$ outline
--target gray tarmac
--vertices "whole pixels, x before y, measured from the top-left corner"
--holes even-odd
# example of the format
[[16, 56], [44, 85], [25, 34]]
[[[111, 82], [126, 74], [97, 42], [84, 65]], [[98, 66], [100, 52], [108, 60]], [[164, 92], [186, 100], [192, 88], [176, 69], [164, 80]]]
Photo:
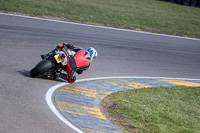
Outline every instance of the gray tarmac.
[[51, 80], [40, 78], [30, 78], [29, 74], [29, 70], [33, 68], [40, 60], [40, 55], [47, 53], [56, 47], [57, 44], [64, 42], [71, 43], [86, 48], [93, 46], [98, 52], [98, 56], [89, 69], [81, 75], [78, 75], [77, 79], [100, 77], [125, 76], [156, 77], [191, 78], [197, 79], [200, 78], [200, 73], [199, 68], [200, 64], [199, 60], [200, 56], [200, 41], [187, 39], [139, 33], [94, 27], [74, 24], [48, 21], [0, 14], [0, 78], [0, 132], [5, 133], [61, 133], [65, 132], [73, 133], [73, 130], [71, 129], [56, 117], [49, 108], [45, 100], [45, 95], [48, 89], [52, 86], [64, 82], [61, 80]]

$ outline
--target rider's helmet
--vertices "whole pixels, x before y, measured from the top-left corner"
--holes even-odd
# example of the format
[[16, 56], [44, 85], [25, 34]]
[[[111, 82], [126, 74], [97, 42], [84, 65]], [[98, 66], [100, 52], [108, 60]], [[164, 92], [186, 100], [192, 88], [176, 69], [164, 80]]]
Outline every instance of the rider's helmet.
[[87, 51], [90, 55], [90, 60], [92, 60], [96, 58], [97, 56], [97, 51], [92, 47], [91, 47], [87, 49]]

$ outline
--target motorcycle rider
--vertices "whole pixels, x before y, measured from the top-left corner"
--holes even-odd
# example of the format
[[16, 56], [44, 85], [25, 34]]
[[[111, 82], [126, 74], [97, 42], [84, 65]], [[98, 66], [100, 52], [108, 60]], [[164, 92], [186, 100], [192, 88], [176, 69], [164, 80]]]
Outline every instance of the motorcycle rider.
[[[65, 75], [65, 77], [69, 83], [74, 83], [76, 80], [75, 71], [78, 74], [82, 74], [82, 72], [86, 70], [90, 67], [91, 61], [95, 59], [97, 56], [97, 51], [92, 47], [88, 48], [86, 51], [82, 48], [77, 46], [75, 46], [71, 44], [63, 43], [64, 44], [59, 44], [54, 50], [49, 53], [45, 55], [41, 55], [42, 58], [44, 59], [48, 57], [48, 56], [53, 54], [57, 51], [61, 51], [67, 53], [66, 64], [64, 66], [66, 73], [67, 71], [67, 75]], [[66, 51], [69, 50], [68, 52]]]

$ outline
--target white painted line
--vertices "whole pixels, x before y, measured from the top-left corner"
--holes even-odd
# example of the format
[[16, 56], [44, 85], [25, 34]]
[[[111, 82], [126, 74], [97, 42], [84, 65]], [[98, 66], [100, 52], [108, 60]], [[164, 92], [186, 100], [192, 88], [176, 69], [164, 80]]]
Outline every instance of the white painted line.
[[23, 15], [12, 14], [6, 13], [0, 13], [0, 15], [5, 15], [10, 16], [21, 17], [25, 18], [34, 19], [48, 21], [61, 23], [65, 23], [70, 24], [84, 26], [91, 27], [100, 28], [114, 30], [120, 31], [131, 32], [135, 33], [146, 34], [160, 36], [169, 37], [173, 38], [184, 39], [193, 40], [200, 41], [200, 39], [196, 38], [185, 37], [170, 35], [155, 33], [140, 31], [131, 30], [127, 29], [114, 28], [112, 27], [100, 26], [85, 24], [71, 22], [65, 21], [55, 20], [42, 18], [36, 17], [27, 16]]
[[54, 105], [52, 101], [52, 96], [54, 91], [60, 87], [69, 84], [67, 83], [62, 83], [57, 85], [56, 85], [52, 87], [47, 91], [46, 96], [46, 101], [48, 105], [52, 111], [57, 117], [71, 128], [78, 132], [79, 133], [85, 133], [83, 132], [79, 129], [76, 127], [71, 123], [64, 118], [58, 111]]
[[[62, 121], [70, 127], [79, 133], [85, 133], [76, 127], [71, 123], [67, 120], [66, 119], [66, 118], [62, 116], [56, 108], [53, 103], [52, 98], [54, 91], [61, 87], [65, 85], [67, 85], [70, 83], [60, 83], [62, 84], [58, 84], [52, 87], [47, 91], [46, 96], [46, 101], [48, 105], [54, 114]], [[77, 80], [76, 82], [90, 81], [92, 80], [105, 79], [120, 78], [134, 78], [149, 79], [169, 79], [184, 80], [200, 80], [200, 79], [196, 79], [182, 78], [177, 78], [161, 77], [132, 77], [127, 76], [125, 77], [102, 77], [92, 78]]]

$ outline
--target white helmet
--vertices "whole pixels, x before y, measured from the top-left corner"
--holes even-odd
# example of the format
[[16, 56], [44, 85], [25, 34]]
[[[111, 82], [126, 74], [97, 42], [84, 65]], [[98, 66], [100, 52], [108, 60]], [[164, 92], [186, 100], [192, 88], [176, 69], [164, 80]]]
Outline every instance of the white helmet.
[[90, 60], [92, 60], [96, 58], [97, 56], [97, 51], [92, 47], [91, 47], [87, 49], [87, 52], [90, 53]]

